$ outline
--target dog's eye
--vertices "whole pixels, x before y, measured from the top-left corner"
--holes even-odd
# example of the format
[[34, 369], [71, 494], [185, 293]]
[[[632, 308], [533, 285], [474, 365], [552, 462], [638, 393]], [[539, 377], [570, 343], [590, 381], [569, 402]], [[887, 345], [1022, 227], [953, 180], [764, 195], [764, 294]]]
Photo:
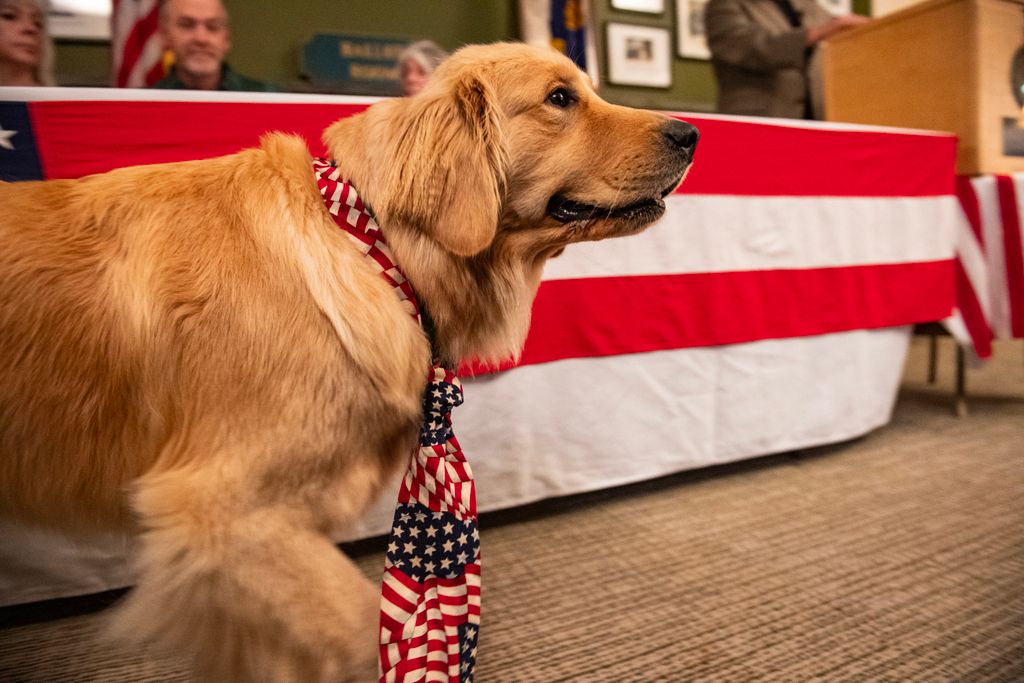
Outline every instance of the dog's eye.
[[565, 88], [559, 87], [552, 91], [548, 96], [546, 101], [555, 106], [561, 108], [566, 108], [570, 106], [574, 100], [572, 94]]

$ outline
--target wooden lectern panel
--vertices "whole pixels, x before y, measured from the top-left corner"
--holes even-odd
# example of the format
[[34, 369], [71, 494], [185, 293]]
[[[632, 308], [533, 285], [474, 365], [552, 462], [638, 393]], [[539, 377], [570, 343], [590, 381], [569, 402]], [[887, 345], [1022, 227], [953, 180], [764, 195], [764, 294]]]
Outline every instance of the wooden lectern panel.
[[1015, 52], [1024, 46], [1024, 5], [1003, 0], [985, 0], [978, 15], [978, 33], [981, 43], [977, 54], [978, 76], [978, 162], [975, 173], [1004, 173], [1024, 171], [1024, 130], [1021, 126], [1021, 108], [1014, 97], [1011, 79], [1011, 67]]
[[871, 0], [870, 5], [871, 16], [876, 17], [881, 17], [906, 8], [912, 5], [922, 2], [922, 0]]
[[958, 137], [958, 173], [969, 174], [1024, 171], [1024, 147], [1017, 142], [1024, 133], [1017, 125], [1021, 110], [1013, 95], [1010, 72], [1014, 53], [1024, 45], [1024, 4], [1019, 0], [930, 0], [875, 20], [870, 24], [841, 34], [822, 45], [827, 120], [896, 126], [954, 132]]

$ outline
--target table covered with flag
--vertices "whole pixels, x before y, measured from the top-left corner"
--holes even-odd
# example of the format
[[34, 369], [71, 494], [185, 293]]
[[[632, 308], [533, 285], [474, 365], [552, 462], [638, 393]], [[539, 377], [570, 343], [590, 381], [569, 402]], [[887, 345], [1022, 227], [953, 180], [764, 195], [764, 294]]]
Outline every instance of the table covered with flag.
[[992, 353], [992, 340], [1000, 339], [1024, 338], [1024, 240], [1022, 236], [1024, 209], [1024, 173], [1009, 175], [986, 175], [957, 178], [957, 194], [963, 210], [964, 220], [959, 222], [956, 234], [956, 309], [951, 317], [945, 321], [948, 329], [961, 344], [971, 349], [976, 359], [987, 359]]
[[[520, 363], [492, 372], [467, 364], [463, 377], [466, 401], [455, 417], [455, 428], [473, 465], [480, 511], [486, 512], [551, 497], [614, 486], [717, 463], [840, 441], [867, 433], [889, 420], [913, 323], [949, 318], [954, 309], [957, 277], [956, 240], [966, 222], [958, 197], [954, 172], [955, 138], [945, 134], [845, 125], [685, 115], [703, 134], [693, 169], [680, 191], [668, 197], [666, 216], [644, 234], [624, 239], [575, 245], [548, 264], [534, 308], [533, 324]], [[229, 93], [33, 89], [4, 91], [0, 99], [0, 177], [6, 179], [73, 178], [126, 165], [170, 162], [227, 154], [256, 143], [261, 132], [289, 130], [307, 139], [312, 154], [321, 155], [320, 131], [333, 120], [358, 113], [372, 102], [367, 98]], [[130, 583], [122, 538], [110, 538], [85, 547], [0, 520], [0, 603], [9, 604], [101, 590]], [[392, 526], [393, 492], [339, 541], [382, 534]]]

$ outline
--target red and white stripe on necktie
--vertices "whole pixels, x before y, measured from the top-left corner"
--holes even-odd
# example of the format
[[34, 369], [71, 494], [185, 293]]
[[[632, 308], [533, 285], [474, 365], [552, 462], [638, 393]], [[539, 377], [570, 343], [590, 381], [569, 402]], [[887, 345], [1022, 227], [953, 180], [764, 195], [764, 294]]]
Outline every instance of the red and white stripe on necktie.
[[[381, 682], [445, 681], [451, 683], [473, 680], [480, 616], [480, 564], [475, 493], [471, 469], [451, 429], [451, 410], [462, 403], [462, 384], [452, 371], [436, 364], [430, 368], [423, 399], [424, 417], [419, 444], [414, 450], [400, 488], [392, 532], [390, 536], [381, 593], [379, 665]], [[413, 289], [397, 265], [379, 226], [350, 183], [344, 181], [335, 165], [319, 158], [313, 162], [316, 183], [329, 214], [394, 290], [398, 298], [417, 322], [421, 322], [419, 304]]]

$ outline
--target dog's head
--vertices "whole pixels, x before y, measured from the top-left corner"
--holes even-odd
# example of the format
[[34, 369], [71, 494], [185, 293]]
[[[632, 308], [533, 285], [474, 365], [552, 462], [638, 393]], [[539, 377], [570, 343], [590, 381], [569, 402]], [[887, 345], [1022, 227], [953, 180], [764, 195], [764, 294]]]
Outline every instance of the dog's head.
[[613, 105], [597, 96], [587, 76], [561, 54], [519, 44], [497, 44], [465, 47], [445, 61], [417, 97], [381, 102], [359, 117], [340, 121], [326, 131], [324, 140], [344, 171], [378, 214], [383, 225], [398, 224], [417, 227], [455, 256], [469, 257], [487, 249], [500, 234], [535, 255], [553, 255], [568, 243], [630, 234], [641, 230], [664, 214], [663, 198], [680, 183], [691, 163], [698, 136], [695, 127], [660, 114]]

